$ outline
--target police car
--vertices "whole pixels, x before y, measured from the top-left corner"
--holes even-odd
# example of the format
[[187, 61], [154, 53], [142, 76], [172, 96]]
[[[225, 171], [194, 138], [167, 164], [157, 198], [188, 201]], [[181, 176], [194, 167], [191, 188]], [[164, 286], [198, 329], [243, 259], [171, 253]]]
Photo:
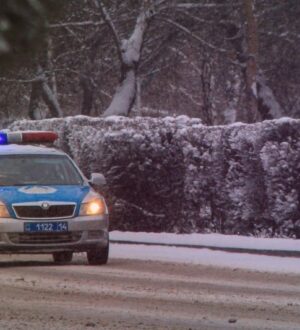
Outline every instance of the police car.
[[9, 133], [0, 133], [0, 253], [51, 253], [56, 263], [70, 263], [74, 252], [87, 252], [87, 257], [89, 264], [98, 265], [107, 263], [109, 250], [108, 217], [108, 211], [104, 198], [92, 188], [106, 183], [102, 174], [94, 173], [88, 181], [80, 170], [69, 156], [61, 151], [43, 146], [28, 145], [28, 143], [53, 143], [58, 135], [53, 132], [11, 132]]

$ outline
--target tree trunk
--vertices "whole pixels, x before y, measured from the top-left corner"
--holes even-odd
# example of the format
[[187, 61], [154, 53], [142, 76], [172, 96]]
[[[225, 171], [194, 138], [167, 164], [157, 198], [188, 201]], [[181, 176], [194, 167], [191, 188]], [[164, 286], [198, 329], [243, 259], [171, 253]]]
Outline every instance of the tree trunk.
[[53, 93], [46, 80], [41, 81], [42, 96], [45, 103], [48, 107], [51, 117], [63, 117], [63, 114], [57, 99], [55, 95]]
[[81, 114], [85, 115], [90, 116], [92, 112], [94, 103], [94, 98], [96, 87], [95, 81], [93, 79], [94, 75], [93, 74], [95, 70], [95, 61], [100, 44], [101, 46], [102, 39], [98, 37], [98, 33], [95, 33], [90, 40], [91, 44], [90, 45], [90, 49], [86, 61], [85, 66], [82, 68], [83, 70], [80, 75], [80, 86], [82, 90]]
[[39, 105], [39, 101], [41, 96], [41, 93], [40, 82], [33, 82], [32, 85], [31, 93], [30, 97], [29, 108], [28, 114], [30, 119], [35, 120], [41, 119], [40, 109]]
[[128, 116], [134, 103], [136, 96], [136, 78], [145, 34], [151, 15], [151, 11], [148, 10], [147, 6], [142, 6], [141, 11], [138, 16], [134, 29], [129, 39], [121, 41], [119, 48], [121, 67], [121, 78], [110, 105], [103, 114], [103, 116], [117, 115]]
[[134, 103], [136, 95], [136, 70], [133, 68], [126, 68], [122, 73], [122, 78], [113, 97], [112, 101], [110, 105], [106, 110], [103, 115], [106, 116], [115, 115], [128, 116]]
[[49, 78], [51, 88], [56, 98], [57, 98], [57, 85], [56, 74], [54, 70], [53, 59], [53, 44], [52, 39], [48, 34], [47, 41], [47, 65], [48, 69], [50, 72], [50, 80]]
[[203, 61], [201, 78], [202, 84], [202, 91], [203, 105], [202, 109], [204, 122], [207, 125], [213, 125], [212, 105], [211, 98], [211, 65], [207, 59]]
[[142, 94], [141, 96], [142, 90], [142, 80], [141, 78], [137, 78], [136, 81], [136, 102], [137, 114], [140, 115], [142, 114]]
[[93, 106], [94, 94], [95, 88], [90, 78], [85, 75], [82, 75], [80, 79], [80, 85], [82, 89], [83, 93], [82, 94], [81, 113], [83, 115], [87, 115], [87, 116], [91, 115], [92, 110]]
[[257, 83], [258, 95], [258, 110], [263, 120], [280, 118], [283, 114], [282, 108], [276, 99], [275, 95], [274, 95], [272, 90], [267, 84], [265, 77], [264, 77], [261, 72], [258, 77]]
[[57, 98], [55, 94], [54, 94], [47, 81], [47, 78], [44, 73], [42, 67], [38, 64], [37, 74], [39, 78], [38, 82], [40, 86], [41, 90], [41, 95], [43, 99], [49, 110], [51, 117], [63, 117], [63, 113], [61, 109]]
[[244, 0], [244, 7], [246, 22], [246, 31], [247, 51], [246, 74], [246, 94], [247, 98], [248, 110], [245, 116], [244, 120], [247, 122], [257, 122], [260, 118], [258, 110], [257, 91], [257, 71], [258, 49], [258, 45], [257, 24], [256, 19], [254, 13], [254, 4], [253, 0]]

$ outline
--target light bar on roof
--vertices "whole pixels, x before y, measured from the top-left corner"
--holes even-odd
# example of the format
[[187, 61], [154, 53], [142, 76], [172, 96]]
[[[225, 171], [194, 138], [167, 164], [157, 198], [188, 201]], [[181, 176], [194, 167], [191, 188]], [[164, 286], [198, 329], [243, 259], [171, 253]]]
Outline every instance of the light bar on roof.
[[58, 137], [57, 133], [49, 131], [25, 131], [23, 132], [7, 132], [9, 133], [0, 132], [0, 145], [13, 144], [39, 143], [53, 143]]

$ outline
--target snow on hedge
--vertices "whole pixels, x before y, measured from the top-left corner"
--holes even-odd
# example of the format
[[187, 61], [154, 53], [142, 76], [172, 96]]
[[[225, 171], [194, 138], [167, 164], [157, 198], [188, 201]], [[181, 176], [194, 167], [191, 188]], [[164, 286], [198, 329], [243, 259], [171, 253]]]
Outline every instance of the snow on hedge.
[[284, 237], [300, 237], [300, 120], [284, 119], [259, 123], [250, 125], [242, 124], [209, 127], [202, 125], [200, 120], [183, 116], [172, 118], [125, 118], [121, 117], [93, 118], [79, 116], [60, 119], [51, 119], [40, 121], [22, 121], [13, 123], [10, 128], [14, 130], [25, 129], [48, 129], [58, 131], [60, 138], [56, 145], [69, 153], [77, 162], [88, 177], [91, 172], [103, 172], [108, 182], [106, 194], [110, 203], [111, 215], [111, 228], [120, 230], [158, 232], [214, 232], [218, 233]]

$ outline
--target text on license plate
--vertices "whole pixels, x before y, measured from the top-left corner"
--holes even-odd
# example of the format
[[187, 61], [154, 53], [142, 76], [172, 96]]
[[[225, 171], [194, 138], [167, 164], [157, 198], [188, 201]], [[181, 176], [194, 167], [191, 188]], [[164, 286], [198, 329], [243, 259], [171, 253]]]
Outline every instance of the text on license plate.
[[68, 230], [68, 223], [66, 222], [29, 222], [24, 224], [24, 231], [27, 232], [67, 232]]

